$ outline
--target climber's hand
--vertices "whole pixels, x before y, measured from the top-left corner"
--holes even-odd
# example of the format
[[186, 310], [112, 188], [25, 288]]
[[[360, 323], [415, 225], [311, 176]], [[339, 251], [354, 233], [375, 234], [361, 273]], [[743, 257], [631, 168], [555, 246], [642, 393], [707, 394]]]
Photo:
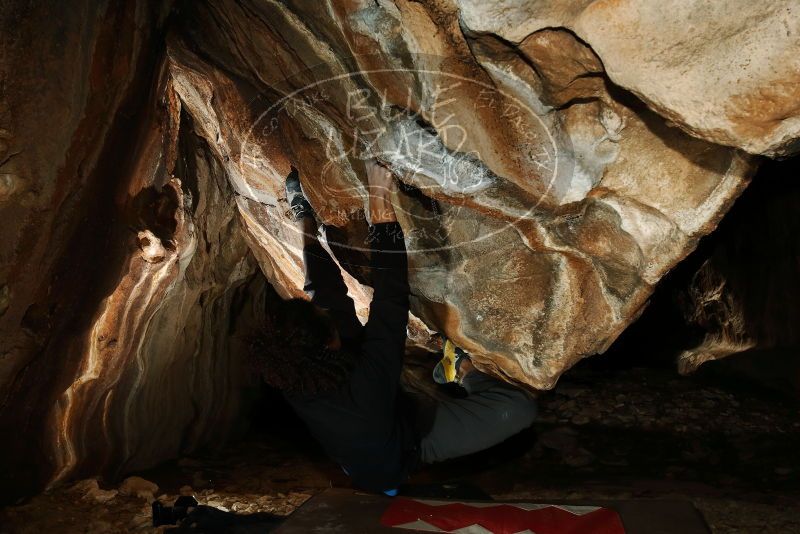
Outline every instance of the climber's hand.
[[369, 160], [365, 162], [369, 192], [369, 204], [370, 220], [371, 224], [375, 224], [396, 221], [395, 211], [392, 202], [392, 196], [396, 187], [396, 183], [390, 170], [374, 160]]
[[391, 190], [394, 185], [393, 175], [389, 169], [380, 163], [373, 159], [365, 162], [368, 183], [371, 189], [375, 189], [377, 193], [381, 189], [386, 190]]

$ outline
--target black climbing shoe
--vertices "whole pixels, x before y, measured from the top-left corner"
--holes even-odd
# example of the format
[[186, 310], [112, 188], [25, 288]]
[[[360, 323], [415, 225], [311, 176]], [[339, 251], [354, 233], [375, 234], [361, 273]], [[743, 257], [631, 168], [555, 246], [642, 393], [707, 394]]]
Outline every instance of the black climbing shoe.
[[286, 178], [285, 186], [287, 198], [290, 208], [290, 217], [297, 222], [306, 217], [314, 218], [314, 211], [304, 195], [302, 190], [298, 170], [292, 166], [290, 174]]
[[451, 341], [447, 339], [444, 346], [444, 351], [442, 359], [438, 362], [433, 372], [433, 380], [439, 384], [458, 383], [458, 371], [461, 363], [464, 359], [468, 359], [469, 355], [462, 349], [458, 347]]

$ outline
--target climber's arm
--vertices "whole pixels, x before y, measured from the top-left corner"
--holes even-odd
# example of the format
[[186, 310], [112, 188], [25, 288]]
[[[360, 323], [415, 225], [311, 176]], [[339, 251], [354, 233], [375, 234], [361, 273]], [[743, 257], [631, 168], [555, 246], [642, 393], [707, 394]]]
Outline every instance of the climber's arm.
[[397, 221], [392, 199], [396, 186], [392, 173], [384, 166], [374, 161], [367, 161], [365, 165], [367, 170], [367, 174], [369, 198], [369, 218], [372, 225]]
[[[304, 290], [314, 304], [328, 311], [337, 329], [340, 339], [356, 339], [360, 334], [362, 326], [357, 317], [353, 300], [348, 295], [348, 290], [338, 266], [334, 260], [318, 241], [318, 225], [310, 206], [303, 196], [303, 201], [307, 207], [299, 221], [300, 226], [303, 236], [303, 252], [305, 275]], [[299, 189], [299, 181], [298, 171], [292, 167], [292, 172], [287, 179], [287, 183], [293, 179], [298, 183], [294, 186]], [[329, 246], [333, 247], [333, 243], [328, 242]]]

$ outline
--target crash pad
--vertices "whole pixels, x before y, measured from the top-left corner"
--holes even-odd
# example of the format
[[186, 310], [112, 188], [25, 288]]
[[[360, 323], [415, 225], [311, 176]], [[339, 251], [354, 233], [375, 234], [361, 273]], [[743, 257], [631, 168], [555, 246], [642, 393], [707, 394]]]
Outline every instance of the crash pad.
[[291, 515], [275, 532], [282, 534], [305, 534], [309, 532], [344, 533], [363, 533], [456, 532], [460, 534], [514, 534], [518, 533], [555, 534], [709, 534], [709, 530], [698, 510], [689, 501], [647, 499], [583, 501], [492, 501], [421, 499], [401, 496], [392, 498], [343, 489], [329, 489], [311, 498]]

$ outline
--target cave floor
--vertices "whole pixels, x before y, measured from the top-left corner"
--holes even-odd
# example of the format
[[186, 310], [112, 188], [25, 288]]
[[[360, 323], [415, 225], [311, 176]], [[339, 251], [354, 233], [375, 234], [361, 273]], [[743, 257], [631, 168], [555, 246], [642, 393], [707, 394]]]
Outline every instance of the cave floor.
[[[476, 487], [498, 499], [687, 498], [698, 507], [715, 533], [800, 533], [800, 420], [797, 403], [733, 385], [680, 377], [664, 369], [607, 370], [581, 365], [561, 380], [555, 391], [540, 396], [541, 416], [532, 429], [496, 447], [465, 459], [428, 468], [415, 475], [410, 483], [418, 485], [444, 483]], [[346, 487], [349, 480], [327, 460], [294, 419], [280, 420], [281, 431], [272, 426], [269, 434], [258, 433], [217, 453], [183, 458], [139, 475], [159, 485], [156, 495], [162, 502], [171, 504], [182, 489], [193, 492], [201, 503], [243, 514], [259, 512], [287, 515], [311, 496], [331, 486]], [[114, 486], [89, 480], [66, 485], [0, 511], [0, 532], [152, 532], [148, 500], [116, 494]]]

